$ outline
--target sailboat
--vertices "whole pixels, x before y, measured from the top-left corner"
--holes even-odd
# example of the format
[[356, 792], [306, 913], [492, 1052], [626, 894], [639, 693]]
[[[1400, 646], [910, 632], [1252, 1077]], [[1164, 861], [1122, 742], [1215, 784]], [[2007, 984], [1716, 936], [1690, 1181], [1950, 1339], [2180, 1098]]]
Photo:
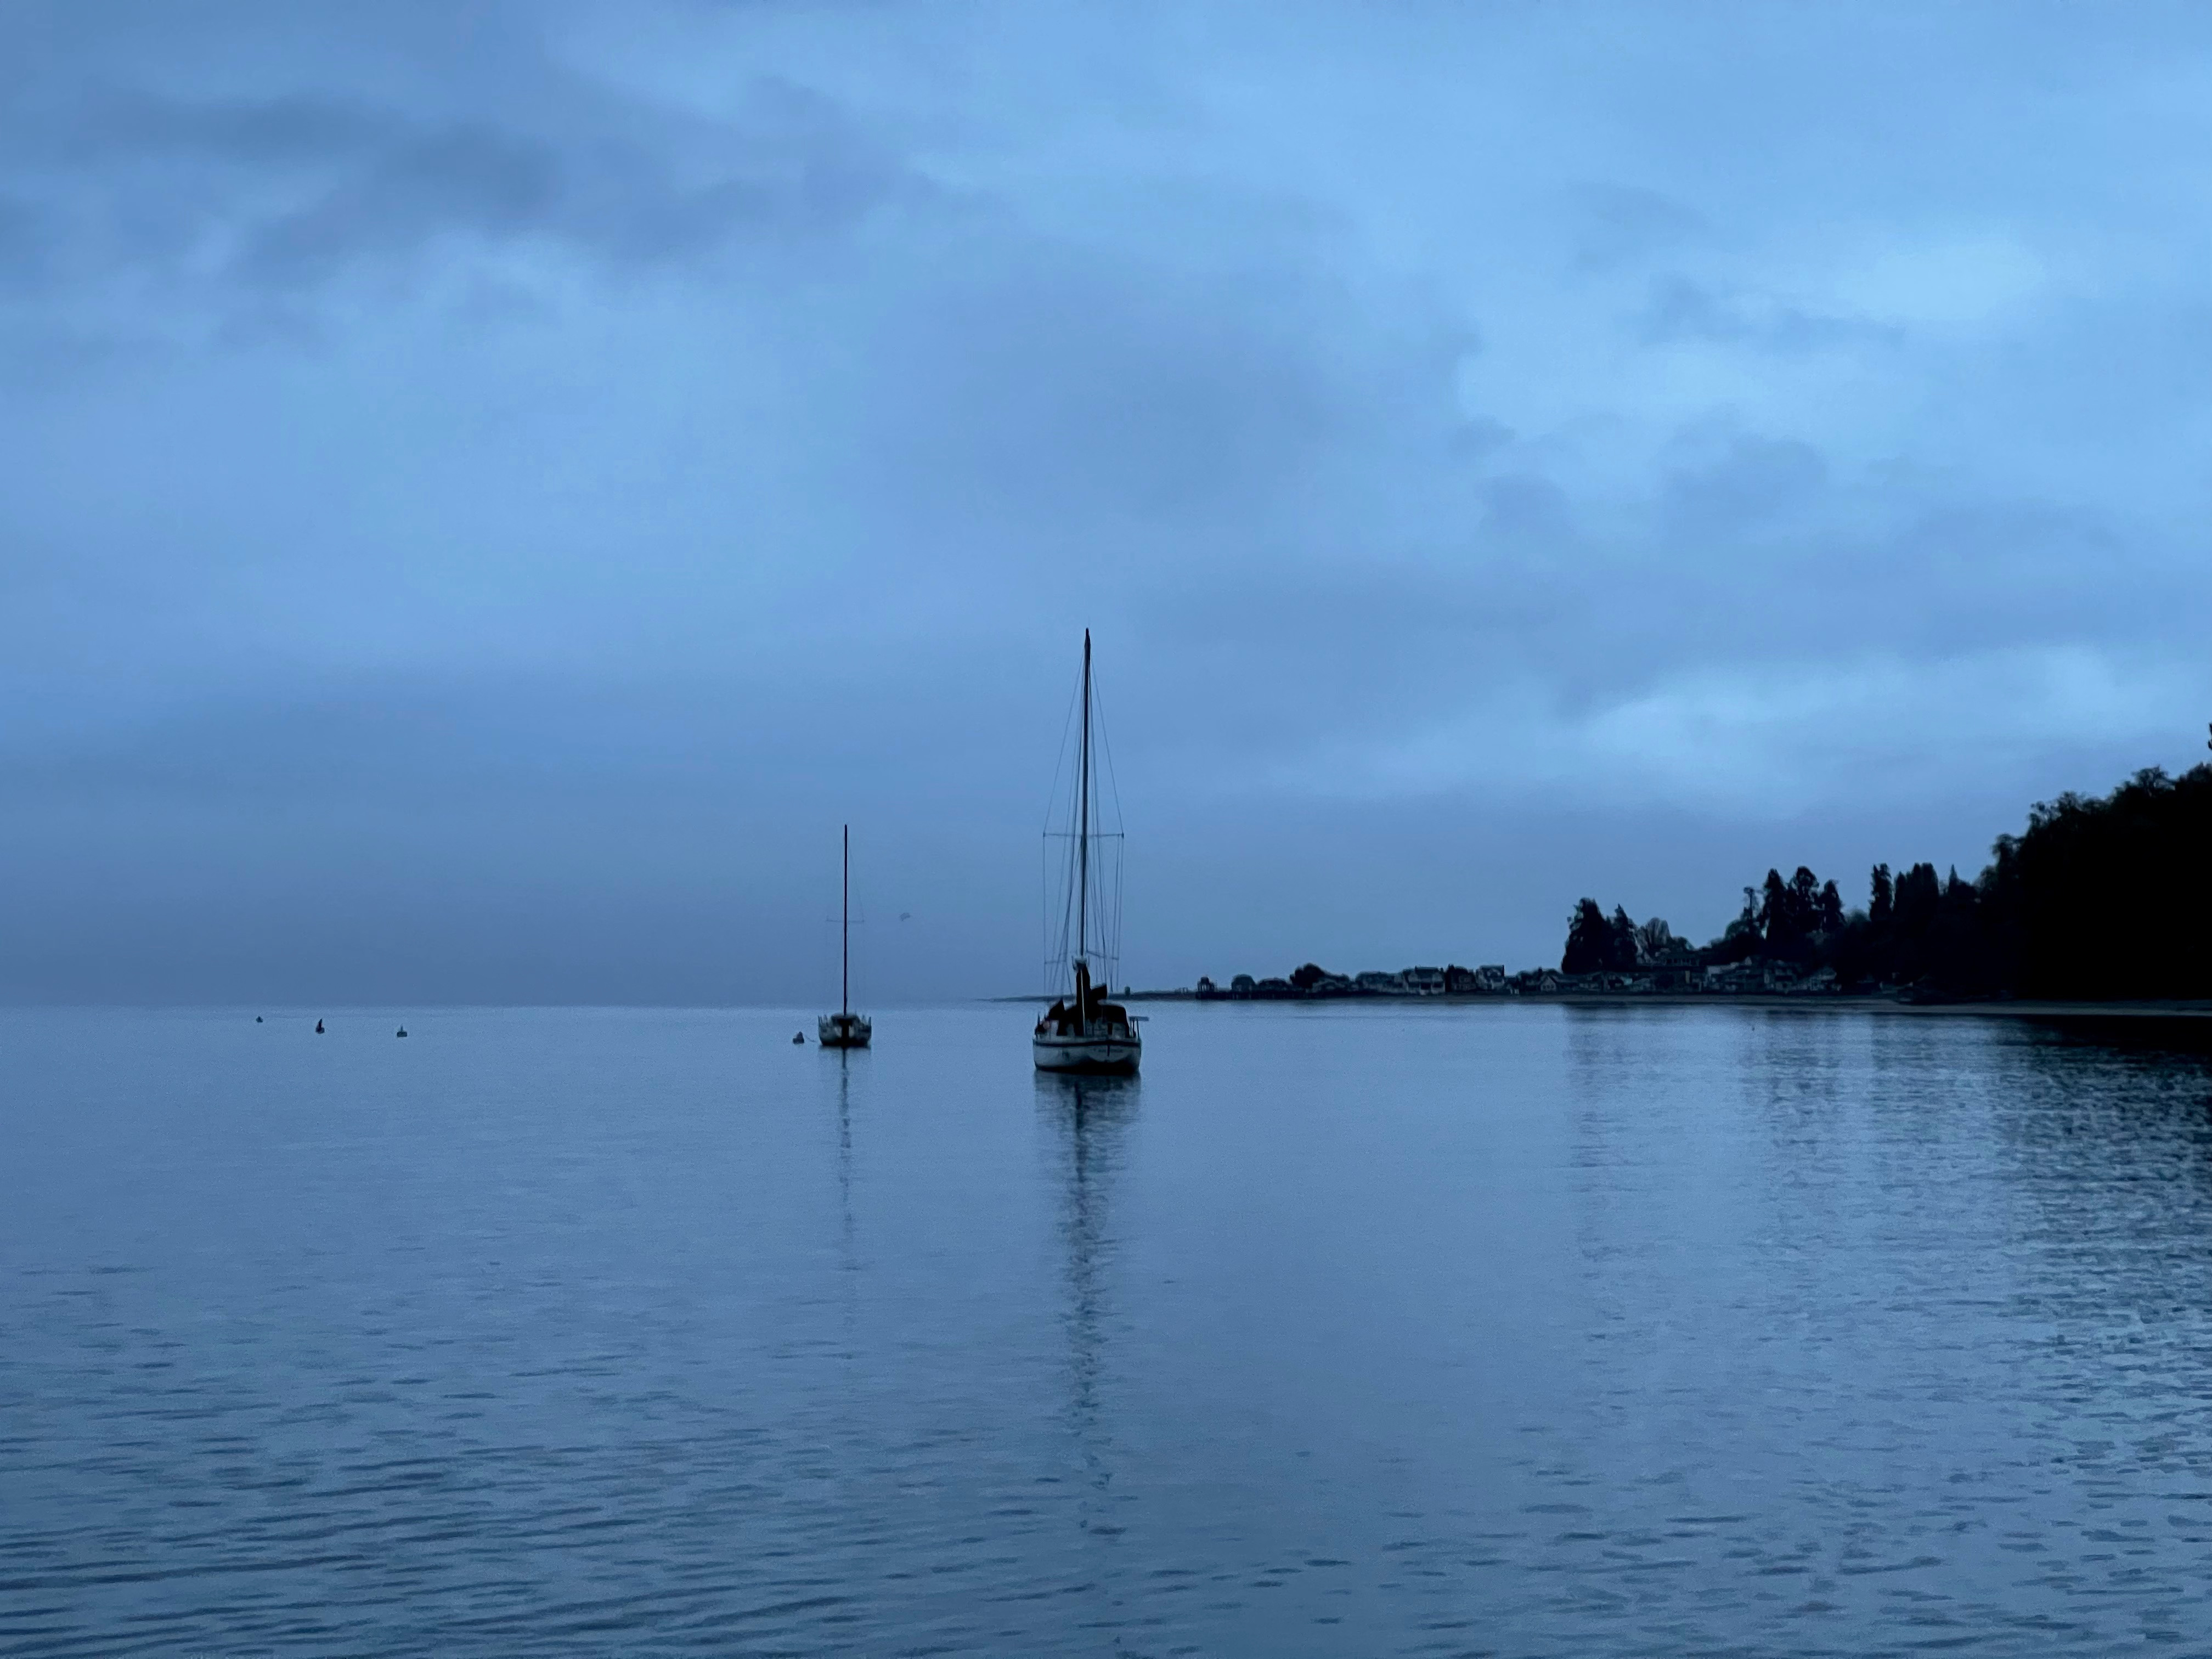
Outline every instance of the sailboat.
[[870, 1047], [872, 1026], [867, 1018], [851, 1011], [849, 995], [849, 825], [845, 825], [843, 836], [843, 913], [841, 928], [841, 1010], [836, 1013], [820, 1016], [817, 1024], [818, 1043], [822, 1048], [846, 1049]]
[[[1085, 632], [1080, 710], [1081, 723], [1074, 816], [1069, 836], [1068, 894], [1062, 917], [1070, 985], [1036, 1024], [1032, 1037], [1036, 1068], [1044, 1072], [1130, 1075], [1138, 1071], [1142, 1041], [1125, 1007], [1109, 1001], [1111, 953], [1102, 951], [1110, 971], [1107, 987], [1092, 983], [1091, 964], [1095, 925], [1107, 920], [1094, 915], [1094, 843], [1100, 839], [1093, 766], [1093, 705], [1091, 636]], [[1102, 945], [1105, 943], [1103, 927], [1096, 936]]]

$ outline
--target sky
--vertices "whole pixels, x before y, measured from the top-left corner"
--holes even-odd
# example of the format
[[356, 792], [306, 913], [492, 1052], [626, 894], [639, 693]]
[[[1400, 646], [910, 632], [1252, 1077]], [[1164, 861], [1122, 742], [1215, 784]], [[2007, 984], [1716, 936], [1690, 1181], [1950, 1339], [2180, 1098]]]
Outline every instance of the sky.
[[1086, 626], [1127, 837], [1121, 979], [1148, 987], [1293, 967], [1552, 962], [1581, 895], [1711, 937], [1770, 866], [1810, 865], [1861, 903], [1873, 861], [1977, 868], [2034, 800], [2203, 760], [2212, 675], [2212, 7], [1976, 4], [995, 5], [15, 3], [0, 9], [0, 1000], [148, 1003], [817, 1003], [835, 992], [839, 825], [854, 826], [857, 982], [881, 1006], [1036, 988], [1042, 951], [1041, 845]]

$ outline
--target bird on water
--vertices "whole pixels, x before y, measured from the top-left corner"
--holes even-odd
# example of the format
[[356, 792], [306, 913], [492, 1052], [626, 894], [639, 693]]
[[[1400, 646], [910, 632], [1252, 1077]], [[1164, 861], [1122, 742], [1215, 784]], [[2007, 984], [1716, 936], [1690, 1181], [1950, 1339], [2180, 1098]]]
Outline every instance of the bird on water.
[[323, 1020], [319, 1018], [315, 1030], [316, 1034], [325, 1034], [325, 1025]]

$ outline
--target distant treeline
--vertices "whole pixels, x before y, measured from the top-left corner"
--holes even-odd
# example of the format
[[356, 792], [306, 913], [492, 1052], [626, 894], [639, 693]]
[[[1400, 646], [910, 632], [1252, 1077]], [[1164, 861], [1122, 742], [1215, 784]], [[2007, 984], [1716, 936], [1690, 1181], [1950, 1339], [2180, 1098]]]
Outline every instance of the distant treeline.
[[1717, 939], [1692, 949], [1658, 919], [1637, 925], [1618, 907], [1609, 918], [1594, 899], [1580, 900], [1571, 920], [1561, 970], [1570, 974], [1635, 969], [1668, 962], [1711, 967], [1754, 960], [1785, 964], [1802, 975], [1831, 971], [1839, 989], [1917, 987], [1938, 994], [2069, 1000], [2212, 998], [2212, 765], [2199, 765], [2176, 779], [2148, 768], [2103, 799], [2068, 794], [2032, 808], [2025, 834], [1998, 837], [1991, 861], [1972, 882], [1918, 862], [1895, 874], [1887, 864], [1873, 867], [1866, 908], [1847, 908], [1836, 884], [1801, 866], [1790, 878], [1771, 869], [1762, 886], [1745, 888], [1742, 911]]

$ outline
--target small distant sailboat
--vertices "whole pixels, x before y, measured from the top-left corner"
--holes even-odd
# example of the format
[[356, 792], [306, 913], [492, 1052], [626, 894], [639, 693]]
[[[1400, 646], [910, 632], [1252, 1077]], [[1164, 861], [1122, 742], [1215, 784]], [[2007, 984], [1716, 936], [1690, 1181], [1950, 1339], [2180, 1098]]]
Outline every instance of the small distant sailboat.
[[[1139, 1068], [1142, 1041], [1125, 1007], [1106, 1000], [1110, 992], [1111, 947], [1101, 949], [1109, 979], [1104, 988], [1093, 984], [1090, 973], [1092, 937], [1093, 842], [1099, 838], [1096, 793], [1093, 787], [1091, 641], [1086, 629], [1084, 641], [1079, 754], [1067, 882], [1061, 923], [1072, 988], [1038, 1020], [1033, 1033], [1033, 1060], [1038, 1071], [1132, 1076]], [[1101, 929], [1102, 947], [1117, 929]], [[1073, 905], [1073, 929], [1066, 911]]]
[[867, 1018], [851, 1011], [849, 995], [849, 824], [844, 827], [843, 913], [841, 928], [841, 1011], [836, 1014], [821, 1016], [818, 1020], [817, 1040], [822, 1048], [843, 1049], [868, 1048], [872, 1040], [872, 1024]]

